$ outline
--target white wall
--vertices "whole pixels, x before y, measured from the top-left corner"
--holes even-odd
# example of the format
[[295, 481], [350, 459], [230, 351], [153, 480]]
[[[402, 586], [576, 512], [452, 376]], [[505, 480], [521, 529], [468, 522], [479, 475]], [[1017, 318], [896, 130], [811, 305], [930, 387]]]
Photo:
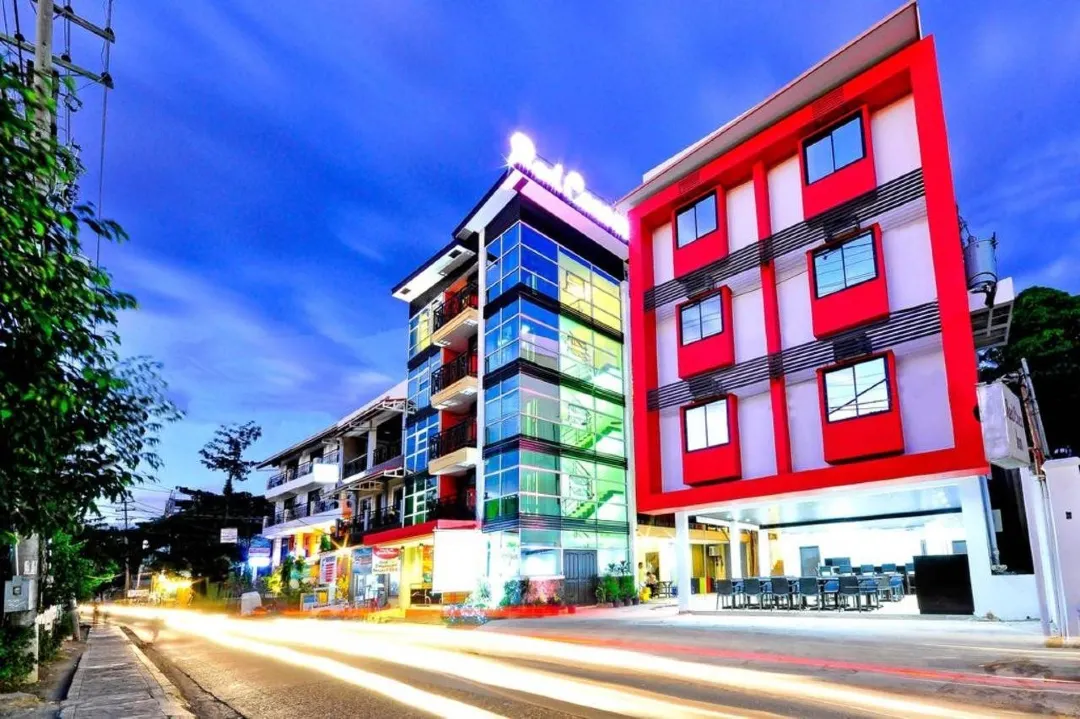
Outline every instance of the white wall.
[[682, 480], [683, 470], [682, 433], [680, 411], [680, 407], [674, 407], [659, 410], [660, 424], [660, 442], [662, 485], [663, 491], [672, 491], [687, 488]]
[[802, 191], [801, 172], [798, 155], [795, 155], [771, 169], [767, 175], [769, 196], [771, 231], [775, 233], [803, 221]]
[[871, 119], [871, 131], [876, 179], [879, 186], [920, 166], [920, 154], [913, 98], [910, 95], [872, 114]]
[[789, 382], [786, 387], [793, 472], [821, 468], [827, 466], [824, 460], [821, 421], [817, 383], [816, 378], [802, 382]]
[[729, 252], [734, 252], [739, 249], [756, 243], [758, 238], [754, 190], [752, 181], [731, 189], [726, 193]]
[[776, 474], [775, 446], [770, 395], [765, 393], [739, 397], [738, 404], [739, 430], [742, 473], [743, 478], [768, 477]]
[[678, 342], [676, 305], [672, 303], [655, 309], [657, 336], [657, 352], [656, 356], [659, 386], [662, 387], [668, 384], [679, 381], [678, 370]]
[[945, 359], [939, 346], [916, 354], [904, 354], [902, 348], [896, 352], [896, 365], [905, 448], [907, 454], [950, 448], [954, 445], [949, 402], [947, 391]]
[[673, 239], [671, 222], [656, 229], [653, 234], [653, 242], [654, 284], [658, 285], [674, 278], [673, 255]]
[[901, 226], [883, 230], [882, 238], [890, 312], [892, 312], [936, 300], [936, 284], [929, 229], [924, 215], [917, 219]]
[[784, 349], [815, 341], [812, 325], [811, 294], [809, 273], [804, 271], [777, 283], [777, 292], [781, 329], [781, 344]]
[[757, 288], [732, 297], [732, 302], [735, 358], [736, 364], [768, 354], [765, 333], [765, 320], [762, 289]]

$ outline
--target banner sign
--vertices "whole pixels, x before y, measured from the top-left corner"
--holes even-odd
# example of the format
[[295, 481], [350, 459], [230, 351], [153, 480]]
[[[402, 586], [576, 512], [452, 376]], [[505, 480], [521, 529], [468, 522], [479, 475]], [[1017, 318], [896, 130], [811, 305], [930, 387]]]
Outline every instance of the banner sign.
[[324, 556], [320, 560], [319, 584], [331, 584], [335, 581], [337, 564], [335, 556]]
[[238, 540], [238, 528], [221, 528], [220, 533], [220, 543], [230, 543], [235, 544]]
[[372, 548], [372, 572], [376, 574], [391, 574], [398, 573], [401, 568], [401, 550], [398, 548]]
[[251, 539], [248, 550], [248, 555], [249, 559], [263, 557], [269, 559], [271, 555], [272, 547], [272, 541], [266, 537], [260, 536], [256, 536]]
[[363, 547], [352, 550], [352, 572], [355, 574], [370, 575], [372, 572], [372, 548], [368, 547]]

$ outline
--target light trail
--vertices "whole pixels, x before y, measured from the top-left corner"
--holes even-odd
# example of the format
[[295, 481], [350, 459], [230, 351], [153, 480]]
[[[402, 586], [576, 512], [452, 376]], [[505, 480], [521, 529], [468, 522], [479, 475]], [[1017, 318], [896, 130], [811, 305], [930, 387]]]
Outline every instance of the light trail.
[[[987, 716], [986, 710], [837, 684], [810, 677], [693, 662], [620, 649], [574, 644], [519, 635], [450, 630], [445, 628], [402, 624], [388, 625], [296, 619], [257, 621], [212, 617], [191, 611], [112, 606], [106, 609], [112, 615], [156, 620], [214, 641], [272, 658], [289, 657], [288, 663], [314, 669], [313, 660], [330, 676], [374, 675], [310, 653], [291, 650], [277, 642], [358, 656], [458, 677], [468, 681], [624, 715], [678, 717], [701, 716], [733, 717], [708, 705], [679, 699], [670, 701], [660, 694], [585, 679], [561, 677], [544, 671], [513, 666], [497, 660], [465, 654], [471, 652], [608, 672], [666, 678], [764, 699], [816, 704], [848, 715], [858, 713], [876, 716], [970, 719]], [[413, 706], [430, 711], [433, 705], [430, 694], [421, 693]], [[995, 709], [994, 716], [1022, 716]], [[396, 687], [391, 698], [401, 700]], [[373, 688], [369, 678], [361, 686]]]

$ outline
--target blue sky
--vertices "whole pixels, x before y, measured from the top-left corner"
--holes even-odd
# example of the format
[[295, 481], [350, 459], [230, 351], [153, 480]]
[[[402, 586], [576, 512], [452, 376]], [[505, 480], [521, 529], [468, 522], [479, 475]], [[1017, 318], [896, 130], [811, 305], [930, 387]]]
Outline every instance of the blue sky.
[[[126, 227], [133, 241], [102, 256], [120, 286], [137, 294], [143, 309], [123, 318], [124, 351], [157, 356], [186, 419], [165, 432], [161, 485], [221, 486], [197, 461], [197, 451], [220, 422], [257, 420], [266, 432], [254, 454], [261, 457], [324, 426], [404, 375], [406, 306], [390, 297], [388, 289], [437, 248], [498, 174], [510, 132], [528, 130], [544, 155], [581, 170], [594, 190], [614, 199], [634, 187], [643, 172], [762, 99], [896, 7], [898, 2], [657, 3], [651, 2], [544, 3], [439, 3], [407, 2], [293, 3], [248, 1], [117, 3], [112, 71], [118, 87], [110, 98], [104, 210]], [[962, 211], [977, 232], [999, 232], [1001, 264], [1023, 286], [1039, 283], [1080, 290], [1080, 30], [1080, 2], [993, 3], [937, 0], [922, 6], [923, 30], [937, 37], [954, 173]], [[100, 98], [91, 88], [76, 127], [90, 170], [85, 186], [96, 188]], [[151, 490], [141, 501], [159, 505], [165, 494]], [[263, 477], [255, 476], [246, 488], [261, 492]]]

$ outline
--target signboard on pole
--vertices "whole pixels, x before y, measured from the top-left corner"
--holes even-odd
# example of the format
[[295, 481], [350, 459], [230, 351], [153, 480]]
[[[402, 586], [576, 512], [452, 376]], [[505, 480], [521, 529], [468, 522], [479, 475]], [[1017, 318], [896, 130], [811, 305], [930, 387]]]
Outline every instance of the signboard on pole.
[[401, 568], [401, 550], [398, 548], [373, 548], [372, 553], [372, 572], [375, 574], [389, 574], [398, 573]]
[[979, 409], [986, 456], [991, 463], [1007, 468], [1012, 468], [1028, 466], [1031, 462], [1030, 450], [1025, 429], [1021, 400], [1007, 387], [999, 381], [992, 383], [978, 386]]
[[336, 557], [332, 555], [330, 556], [325, 556], [320, 559], [320, 567], [319, 576], [320, 584], [333, 584], [336, 576]]
[[251, 539], [248, 550], [248, 558], [264, 558], [268, 559], [271, 557], [272, 543], [270, 539], [262, 536], [256, 536]]
[[220, 543], [227, 543], [236, 544], [238, 540], [238, 528], [221, 528], [220, 533]]

